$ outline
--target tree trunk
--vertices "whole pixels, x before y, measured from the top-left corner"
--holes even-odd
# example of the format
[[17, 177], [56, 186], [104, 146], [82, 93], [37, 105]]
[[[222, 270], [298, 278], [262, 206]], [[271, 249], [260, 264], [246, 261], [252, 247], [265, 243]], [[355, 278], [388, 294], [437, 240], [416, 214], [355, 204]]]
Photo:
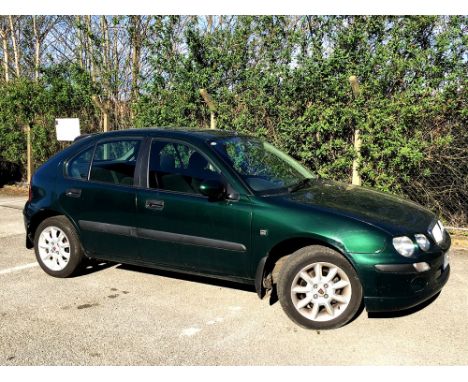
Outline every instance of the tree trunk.
[[103, 51], [103, 62], [105, 70], [108, 71], [109, 69], [109, 31], [106, 16], [101, 16], [101, 30], [103, 41], [104, 50]]
[[40, 55], [40, 51], [41, 39], [39, 31], [38, 32], [36, 17], [34, 14], [32, 17], [33, 24], [33, 28], [35, 49], [35, 55], [34, 66], [35, 74], [34, 78], [37, 83], [39, 81], [39, 77]]
[[114, 94], [114, 99], [117, 100], [119, 99], [118, 73], [120, 72], [119, 67], [120, 69], [120, 61], [118, 49], [118, 40], [119, 36], [117, 31], [115, 30], [118, 28], [115, 28], [113, 34], [112, 62], [115, 70], [113, 70], [112, 77], [113, 88]]
[[96, 82], [96, 76], [94, 60], [95, 60], [93, 42], [91, 37], [92, 31], [91, 21], [91, 17], [92, 16], [89, 15], [85, 16], [86, 26], [86, 44], [87, 56], [89, 59], [90, 67], [90, 71], [91, 77], [93, 82]]
[[0, 30], [0, 35], [2, 39], [3, 53], [3, 60], [4, 68], [5, 82], [9, 82], [9, 64], [8, 43], [8, 35], [6, 27], [5, 29]]
[[107, 20], [105, 16], [101, 16], [101, 38], [103, 42], [102, 61], [102, 65], [99, 71], [100, 75], [100, 79], [102, 83], [107, 99], [113, 99], [114, 91], [113, 92], [112, 70], [112, 64], [110, 52], [110, 45], [109, 28]]
[[212, 15], [208, 15], [207, 17], [206, 15], [207, 25], [207, 30], [208, 32], [212, 32], [213, 21], [213, 17]]
[[108, 94], [111, 95], [113, 94], [112, 87], [111, 72], [112, 74], [112, 66], [110, 54], [110, 43], [109, 28], [106, 16], [101, 16], [101, 31], [103, 43], [103, 50], [102, 54], [103, 58], [102, 63], [103, 61], [103, 67], [101, 71], [101, 80]]
[[19, 61], [20, 61], [18, 44], [17, 42], [16, 35], [13, 22], [13, 17], [9, 14], [9, 19], [11, 36], [13, 48], [15, 63], [15, 65], [16, 75], [18, 79], [20, 76], [20, 65]]
[[76, 49], [77, 51], [76, 53], [78, 57], [79, 64], [82, 69], [85, 65], [83, 61], [84, 51], [84, 44], [85, 44], [81, 25], [81, 21], [80, 16], [74, 16], [75, 21], [74, 22], [76, 25], [76, 33], [78, 41]]
[[132, 49], [132, 70], [131, 68], [132, 76], [131, 101], [131, 117], [133, 121], [134, 117], [133, 112], [133, 105], [136, 101], [138, 97], [139, 92], [138, 83], [138, 79], [140, 72], [141, 43], [141, 16], [131, 16], [131, 27], [132, 33], [131, 37]]

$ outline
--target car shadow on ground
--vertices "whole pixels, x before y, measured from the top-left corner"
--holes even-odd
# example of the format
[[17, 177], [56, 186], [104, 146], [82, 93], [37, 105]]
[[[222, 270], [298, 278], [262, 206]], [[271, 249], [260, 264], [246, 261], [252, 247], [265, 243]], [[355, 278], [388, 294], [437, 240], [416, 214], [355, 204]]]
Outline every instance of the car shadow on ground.
[[[256, 293], [255, 287], [231, 281], [219, 279], [198, 275], [194, 275], [165, 270], [144, 267], [96, 260], [89, 260], [86, 264], [76, 276], [83, 276], [115, 266], [120, 270], [138, 272], [185, 281], [198, 283], [232, 289]], [[425, 308], [434, 302], [440, 294], [439, 292], [428, 300], [414, 307], [405, 310], [386, 312], [367, 312], [368, 318], [395, 318], [407, 316], [418, 312]], [[276, 288], [276, 284], [274, 284], [272, 289], [265, 297], [271, 306], [279, 302]], [[362, 314], [365, 308], [364, 303], [362, 303], [359, 308], [355, 316], [350, 320], [349, 324]]]
[[149, 274], [181, 280], [191, 282], [202, 283], [208, 285], [216, 286], [233, 289], [251, 292], [255, 292], [255, 287], [253, 286], [243, 284], [225, 280], [207, 277], [198, 275], [194, 275], [182, 273], [177, 272], [137, 266], [125, 264], [119, 264], [115, 269], [138, 272]]
[[368, 312], [368, 318], [394, 318], [407, 316], [418, 312], [425, 308], [434, 302], [439, 296], [441, 292], [439, 292], [429, 299], [418, 305], [408, 309], [398, 311], [386, 312]]
[[74, 277], [78, 277], [98, 272], [116, 265], [117, 263], [107, 262], [95, 260], [87, 260], [85, 264], [72, 276]]

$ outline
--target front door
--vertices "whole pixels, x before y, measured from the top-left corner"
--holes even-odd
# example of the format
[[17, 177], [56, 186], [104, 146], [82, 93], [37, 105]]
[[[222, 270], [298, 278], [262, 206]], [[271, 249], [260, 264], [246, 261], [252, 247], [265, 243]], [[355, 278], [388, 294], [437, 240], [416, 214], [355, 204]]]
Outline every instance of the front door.
[[137, 223], [136, 228], [140, 246], [140, 258], [145, 262], [206, 273], [242, 277], [249, 277], [248, 261], [250, 248], [251, 206], [247, 197], [242, 197], [238, 200], [211, 201], [199, 192], [198, 187], [203, 180], [210, 179], [222, 180], [223, 176], [211, 161], [197, 149], [186, 143], [154, 139], [151, 148], [148, 170], [148, 188], [137, 190]]

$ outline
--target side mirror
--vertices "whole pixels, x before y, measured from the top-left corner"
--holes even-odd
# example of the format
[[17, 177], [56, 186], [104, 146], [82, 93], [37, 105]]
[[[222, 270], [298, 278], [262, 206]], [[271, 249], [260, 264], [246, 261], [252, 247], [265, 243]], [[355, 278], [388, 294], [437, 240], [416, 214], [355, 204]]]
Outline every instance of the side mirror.
[[207, 197], [212, 200], [219, 200], [225, 197], [226, 191], [225, 187], [223, 183], [217, 180], [205, 180], [200, 184], [199, 188], [200, 192]]

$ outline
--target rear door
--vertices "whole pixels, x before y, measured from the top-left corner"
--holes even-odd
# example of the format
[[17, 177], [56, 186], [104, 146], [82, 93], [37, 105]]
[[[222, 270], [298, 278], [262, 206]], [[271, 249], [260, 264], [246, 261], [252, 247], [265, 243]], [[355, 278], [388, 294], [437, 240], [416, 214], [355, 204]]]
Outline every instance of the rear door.
[[61, 206], [80, 228], [81, 236], [81, 241], [85, 249], [93, 256], [104, 259], [133, 261], [137, 255], [137, 245], [134, 233], [135, 208], [135, 171], [137, 160], [143, 141], [141, 137], [131, 137], [100, 141], [94, 146], [90, 147], [69, 161], [66, 167], [67, 176], [59, 189]]

